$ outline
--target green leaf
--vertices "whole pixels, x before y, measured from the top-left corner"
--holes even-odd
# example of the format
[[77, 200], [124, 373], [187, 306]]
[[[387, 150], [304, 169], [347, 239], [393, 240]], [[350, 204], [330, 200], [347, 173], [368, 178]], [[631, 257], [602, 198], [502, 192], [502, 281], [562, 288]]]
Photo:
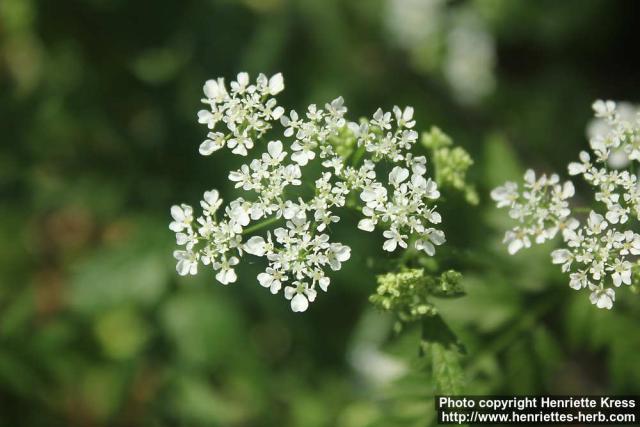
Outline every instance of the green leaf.
[[160, 226], [154, 222], [156, 231], [141, 224], [128, 241], [98, 251], [90, 256], [76, 267], [71, 285], [71, 306], [80, 313], [93, 313], [125, 304], [135, 304], [141, 306], [152, 306], [158, 302], [165, 292], [173, 273], [170, 263], [167, 259], [170, 237]]
[[[236, 317], [233, 307], [220, 296], [214, 298], [211, 292], [205, 289], [186, 289], [178, 293], [165, 303], [160, 312], [161, 322], [164, 332], [177, 351], [177, 355], [185, 364], [196, 366], [215, 366], [234, 356], [234, 348], [247, 345], [241, 332], [242, 328], [238, 329], [240, 322]], [[232, 361], [236, 363], [241, 359], [236, 356]]]
[[175, 379], [171, 390], [172, 396], [171, 401], [172, 409], [189, 425], [236, 425], [245, 423], [247, 417], [251, 416], [251, 409], [242, 407], [240, 403], [227, 396], [213, 384], [200, 376], [180, 372]]
[[439, 315], [433, 317], [424, 319], [422, 325], [422, 335], [421, 350], [433, 377], [435, 390], [436, 394], [453, 395], [464, 393], [465, 385], [465, 379], [461, 363], [463, 347], [459, 342], [455, 334], [446, 324]]
[[446, 347], [439, 343], [432, 343], [424, 345], [429, 353], [428, 356], [431, 360], [433, 377], [435, 382], [436, 394], [456, 395], [464, 393], [464, 384], [465, 384], [463, 371], [460, 362], [460, 355], [457, 350]]
[[503, 136], [497, 134], [488, 137], [485, 145], [484, 158], [484, 173], [486, 185], [491, 188], [501, 185], [508, 180], [519, 180], [523, 174], [523, 169], [519, 162], [516, 154]]
[[127, 359], [132, 357], [142, 349], [148, 338], [149, 332], [149, 325], [146, 324], [140, 314], [131, 307], [116, 307], [97, 317], [94, 326], [94, 332], [106, 355], [115, 359]]

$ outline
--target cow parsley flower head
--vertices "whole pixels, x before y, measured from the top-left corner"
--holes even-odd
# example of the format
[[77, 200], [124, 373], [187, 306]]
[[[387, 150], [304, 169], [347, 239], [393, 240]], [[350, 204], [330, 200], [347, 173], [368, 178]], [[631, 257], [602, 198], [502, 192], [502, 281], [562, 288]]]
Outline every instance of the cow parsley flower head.
[[[576, 192], [570, 180], [561, 184], [558, 175], [536, 177], [534, 172], [530, 170], [525, 173], [522, 191], [516, 183], [509, 182], [493, 190], [491, 195], [499, 208], [508, 208], [510, 217], [518, 224], [506, 232], [504, 241], [508, 246], [509, 253], [514, 254], [523, 248], [531, 247], [532, 242], [542, 243], [560, 233], [565, 247], [551, 252], [552, 262], [561, 266], [563, 272], [568, 274], [570, 287], [577, 290], [586, 289], [590, 290], [590, 302], [600, 308], [611, 309], [615, 300], [615, 289], [623, 285], [631, 285], [634, 266], [638, 266], [638, 256], [640, 252], [640, 235], [634, 231], [640, 218], [640, 189], [634, 163], [640, 161], [640, 116], [620, 115], [615, 103], [611, 101], [596, 101], [593, 105], [595, 117], [606, 124], [601, 131], [593, 133], [590, 140], [591, 153], [581, 151], [578, 161], [568, 164], [568, 173], [573, 176], [581, 176], [593, 189], [599, 210], [588, 210], [586, 217], [579, 220], [569, 207], [568, 200]], [[617, 152], [625, 153], [630, 162], [625, 170], [614, 168], [609, 159]]]
[[[427, 158], [411, 153], [419, 134], [414, 130], [413, 107], [395, 107], [390, 111], [377, 110], [370, 119], [363, 119], [358, 123], [347, 120], [342, 96], [322, 106], [311, 104], [305, 112], [285, 111], [273, 97], [284, 89], [283, 75], [277, 74], [269, 78], [261, 73], [253, 83], [247, 73], [239, 73], [236, 79], [227, 86], [222, 78], [207, 81], [203, 87], [205, 109], [198, 112], [198, 121], [207, 127], [207, 138], [199, 147], [200, 154], [207, 156], [226, 147], [234, 154], [248, 157], [253, 150], [260, 153], [237, 169], [229, 172], [228, 179], [246, 193], [224, 205], [218, 190], [205, 191], [201, 202], [202, 214], [195, 218], [193, 208], [184, 204], [171, 208], [172, 221], [169, 228], [176, 233], [176, 242], [182, 248], [174, 253], [180, 275], [197, 275], [199, 264], [212, 268], [218, 281], [225, 285], [237, 281], [236, 268], [245, 256], [265, 258], [267, 266], [257, 277], [257, 282], [274, 294], [282, 292], [295, 312], [305, 311], [316, 298], [319, 290], [326, 292], [331, 282], [330, 272], [338, 270], [351, 256], [351, 248], [331, 239], [331, 226], [340, 220], [341, 208], [359, 206], [363, 215], [357, 226], [360, 230], [372, 232], [379, 227], [384, 238], [383, 250], [391, 252], [411, 246], [432, 256], [445, 239], [444, 234], [438, 227], [442, 220], [435, 203], [440, 195], [437, 184], [427, 174]], [[320, 177], [303, 177], [303, 169], [312, 162], [321, 166]], [[274, 131], [279, 126], [280, 139], [264, 141], [267, 131]], [[263, 234], [256, 234], [257, 230], [271, 224], [275, 227]], [[304, 182], [312, 183], [313, 194], [305, 193]], [[381, 163], [391, 164], [390, 170], [384, 170]]]

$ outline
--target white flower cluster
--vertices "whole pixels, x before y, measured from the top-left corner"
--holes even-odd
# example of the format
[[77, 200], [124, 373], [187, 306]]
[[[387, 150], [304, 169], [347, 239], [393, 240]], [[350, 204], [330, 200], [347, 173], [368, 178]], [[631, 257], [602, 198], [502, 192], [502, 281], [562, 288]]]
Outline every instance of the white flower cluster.
[[[340, 97], [320, 108], [311, 104], [303, 115], [292, 110], [287, 115], [272, 97], [284, 88], [282, 76], [278, 74], [270, 78], [260, 74], [255, 84], [250, 84], [247, 73], [240, 73], [228, 91], [222, 79], [210, 80], [204, 85], [205, 102], [211, 109], [198, 112], [199, 121], [210, 129], [208, 137], [200, 146], [200, 154], [208, 155], [226, 145], [235, 154], [246, 156], [278, 119], [284, 128], [283, 137], [292, 140], [287, 150], [279, 139], [266, 142], [266, 152], [228, 174], [229, 180], [248, 193], [246, 199], [241, 197], [231, 201], [222, 213], [218, 212], [222, 204], [217, 190], [206, 191], [201, 204], [204, 213], [196, 219], [189, 205], [172, 206], [170, 229], [176, 233], [177, 244], [185, 248], [174, 251], [179, 275], [196, 274], [200, 263], [213, 266], [218, 281], [225, 284], [237, 281], [235, 269], [244, 253], [266, 258], [268, 265], [257, 277], [259, 284], [276, 294], [284, 287], [284, 297], [290, 301], [292, 311], [305, 311], [316, 298], [317, 288], [326, 291], [330, 281], [326, 269], [338, 270], [351, 256], [351, 249], [342, 243], [330, 241], [329, 226], [341, 220], [335, 211], [346, 206], [349, 197], [361, 199], [364, 218], [357, 224], [360, 229], [372, 232], [377, 225], [384, 228], [384, 250], [392, 252], [409, 244], [433, 256], [436, 246], [445, 242], [444, 233], [432, 226], [442, 221], [432, 202], [440, 196], [436, 183], [426, 176], [426, 158], [409, 152], [419, 136], [414, 130], [413, 109], [394, 107], [392, 112], [376, 111], [372, 118], [358, 124], [345, 120], [346, 110]], [[316, 160], [324, 170], [313, 186], [314, 194], [306, 199], [291, 191], [302, 187], [302, 167]], [[356, 150], [348, 156], [338, 154], [341, 134], [356, 140]], [[395, 165], [389, 173], [387, 183], [378, 179], [376, 165], [383, 160]], [[284, 224], [261, 236], [245, 237], [259, 228], [277, 222]]]
[[575, 226], [575, 220], [569, 217], [571, 212], [567, 200], [573, 196], [575, 192], [573, 184], [569, 181], [561, 183], [558, 175], [554, 174], [550, 176], [543, 175], [536, 179], [534, 170], [527, 170], [524, 176], [523, 192], [520, 194], [518, 183], [508, 182], [504, 185], [493, 190], [490, 196], [496, 201], [499, 208], [508, 207], [510, 217], [518, 222], [517, 226], [506, 232], [504, 240], [510, 254], [514, 254], [523, 248], [530, 248], [532, 240], [539, 244], [554, 238], [559, 230]]
[[[572, 217], [567, 201], [574, 193], [574, 188], [570, 181], [560, 185], [558, 175], [543, 176], [536, 180], [534, 172], [530, 170], [525, 174], [524, 192], [520, 194], [517, 183], [510, 182], [493, 190], [491, 195], [499, 207], [508, 207], [510, 216], [520, 224], [505, 233], [505, 241], [511, 254], [531, 245], [532, 238], [537, 244], [554, 237], [561, 230], [565, 248], [554, 250], [551, 255], [553, 264], [561, 264], [563, 272], [569, 273], [569, 286], [577, 290], [588, 288], [591, 292], [590, 299], [597, 307], [611, 309], [615, 300], [614, 288], [632, 284], [633, 267], [638, 265], [637, 258], [640, 253], [640, 235], [631, 229], [630, 221], [640, 220], [640, 188], [637, 175], [632, 171], [633, 161], [640, 162], [640, 115], [627, 120], [619, 115], [615, 103], [611, 101], [596, 101], [593, 106], [596, 117], [607, 122], [606, 132], [595, 134], [590, 140], [591, 154], [584, 151], [579, 154], [579, 162], [569, 163], [568, 170], [570, 175], [581, 175], [588, 184], [594, 188], [596, 201], [602, 203], [606, 209], [603, 214], [590, 210], [584, 224]], [[622, 151], [631, 162], [628, 170], [617, 170], [609, 168], [611, 154]]]
[[[612, 131], [612, 127], [607, 119], [602, 117], [594, 117], [587, 125], [586, 132], [588, 140], [599, 137]], [[628, 154], [621, 146], [616, 149], [612, 149], [609, 154], [608, 161], [608, 165], [614, 169], [622, 169], [628, 167], [631, 161]], [[640, 107], [627, 102], [620, 102], [616, 104], [616, 114], [617, 118], [631, 123], [640, 112]]]
[[205, 83], [203, 90], [206, 97], [201, 102], [210, 106], [210, 110], [199, 110], [198, 115], [198, 122], [206, 125], [212, 131], [219, 122], [223, 122], [229, 133], [217, 132], [209, 132], [206, 139], [200, 146], [199, 150], [202, 155], [209, 155], [226, 145], [233, 153], [246, 156], [249, 149], [253, 148], [255, 139], [260, 137], [271, 128], [270, 121], [279, 119], [284, 112], [283, 108], [277, 105], [275, 98], [269, 98], [284, 90], [283, 76], [279, 73], [268, 79], [263, 73], [258, 77], [255, 85], [249, 83], [249, 75], [245, 73], [239, 73], [236, 81], [232, 82], [229, 92], [226, 88], [223, 79], [209, 80]]

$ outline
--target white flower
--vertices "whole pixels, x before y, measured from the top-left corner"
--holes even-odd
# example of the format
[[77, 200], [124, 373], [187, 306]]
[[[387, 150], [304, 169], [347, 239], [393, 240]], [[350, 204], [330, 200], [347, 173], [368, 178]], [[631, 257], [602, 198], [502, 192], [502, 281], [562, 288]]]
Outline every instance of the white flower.
[[559, 250], [554, 250], [551, 254], [552, 258], [552, 262], [555, 264], [562, 264], [568, 261], [571, 257], [571, 252], [565, 249], [557, 249]]
[[435, 245], [442, 245], [445, 241], [445, 237], [443, 232], [439, 230], [433, 229], [429, 229], [422, 238], [416, 240], [415, 245], [416, 249], [425, 251], [429, 256], [433, 256], [435, 253]]
[[551, 254], [553, 264], [562, 264], [562, 268], [563, 272], [569, 271], [570, 266], [573, 259], [573, 255], [569, 250], [565, 249], [554, 250]]
[[281, 272], [270, 267], [268, 267], [265, 272], [258, 274], [257, 278], [261, 286], [269, 288], [272, 294], [276, 294], [281, 288], [282, 282], [289, 278]]
[[395, 188], [399, 185], [409, 177], [409, 170], [402, 167], [397, 166], [392, 169], [389, 175], [389, 181]]
[[206, 191], [203, 196], [204, 200], [200, 203], [204, 211], [209, 215], [213, 215], [218, 210], [221, 205], [223, 201], [219, 196], [219, 192], [215, 189], [210, 191]]
[[438, 224], [442, 222], [442, 218], [440, 214], [436, 211], [432, 209], [427, 215], [427, 219], [433, 224]]
[[397, 122], [400, 127], [412, 128], [415, 124], [415, 121], [413, 119], [414, 110], [413, 107], [407, 107], [403, 110], [396, 106], [393, 109], [395, 117]]
[[375, 228], [375, 224], [376, 224], [374, 220], [369, 218], [365, 218], [361, 220], [360, 220], [358, 224], [358, 228], [364, 231], [372, 232]]
[[396, 229], [392, 228], [383, 232], [383, 236], [388, 239], [383, 243], [383, 249], [390, 252], [394, 252], [398, 245], [403, 248], [407, 248], [407, 244], [405, 240], [408, 237], [399, 233]]
[[568, 170], [570, 175], [578, 175], [584, 173], [587, 169], [587, 165], [581, 163], [573, 162], [568, 165]]
[[269, 89], [269, 93], [272, 95], [276, 95], [281, 92], [284, 88], [284, 82], [283, 77], [281, 73], [277, 73], [269, 79], [269, 84], [268, 82]]
[[618, 287], [622, 284], [631, 285], [631, 279], [632, 267], [631, 263], [627, 261], [623, 261], [620, 259], [616, 259], [614, 263], [611, 267], [612, 271], [613, 271], [611, 275], [614, 286]]
[[328, 290], [328, 287], [330, 283], [330, 278], [326, 276], [322, 276], [317, 279], [317, 282], [320, 288], [325, 292]]
[[185, 204], [181, 204], [181, 206], [175, 205], [171, 207], [171, 215], [175, 221], [170, 222], [169, 229], [175, 232], [180, 232], [185, 229], [190, 229], [193, 218], [193, 211], [192, 207]]
[[590, 283], [588, 279], [587, 273], [584, 271], [578, 271], [578, 272], [570, 274], [570, 281], [569, 286], [574, 289], [579, 290], [587, 287]]
[[368, 203], [374, 202], [374, 207], [380, 203], [385, 203], [387, 194], [387, 189], [380, 183], [375, 182], [368, 186], [363, 189], [360, 195], [361, 200]]
[[178, 261], [176, 266], [176, 270], [180, 276], [190, 275], [196, 275], [198, 268], [198, 254], [190, 251], [176, 250], [173, 254], [174, 258]]
[[206, 139], [199, 147], [199, 151], [201, 155], [207, 156], [218, 150], [223, 147], [224, 147], [225, 143], [224, 135], [220, 133], [216, 132], [209, 132]]
[[420, 239], [416, 240], [415, 245], [416, 249], [420, 250], [424, 250], [428, 255], [433, 256], [435, 253], [435, 247], [429, 240], [423, 239]]
[[596, 114], [596, 117], [608, 117], [612, 115], [615, 111], [616, 105], [613, 101], [608, 101], [598, 100], [593, 103], [592, 107]]
[[340, 118], [345, 114], [347, 110], [344, 104], [344, 100], [342, 96], [339, 96], [326, 105], [325, 103], [325, 107], [329, 115], [336, 119], [335, 125], [339, 126], [343, 126], [347, 123]]
[[283, 115], [285, 111], [283, 107], [277, 106], [277, 102], [275, 99], [271, 99], [265, 103], [264, 114], [264, 119], [269, 120], [279, 120]]
[[629, 218], [627, 214], [628, 210], [622, 207], [620, 204], [615, 203], [610, 206], [605, 216], [607, 220], [612, 224], [617, 224], [619, 223], [624, 224]]
[[249, 83], [249, 77], [248, 73], [244, 72], [240, 72], [237, 76], [236, 81], [235, 81], [231, 83], [231, 87], [234, 92], [238, 92], [240, 93], [244, 92], [246, 88]]
[[351, 250], [349, 246], [338, 244], [331, 244], [328, 256], [328, 260], [330, 267], [334, 270], [340, 270], [342, 262], [346, 262], [351, 256]]
[[640, 255], [640, 235], [637, 234], [630, 230], [627, 230], [623, 233], [618, 233], [617, 239], [620, 243], [620, 255], [629, 255], [627, 254], [636, 255]]
[[581, 151], [579, 155], [580, 162], [571, 162], [568, 166], [568, 170], [570, 175], [579, 175], [585, 173], [591, 166], [590, 162], [590, 158], [589, 154], [585, 151]]
[[286, 156], [286, 152], [283, 151], [283, 146], [281, 140], [275, 140], [268, 143], [267, 153], [263, 154], [263, 162], [267, 164], [272, 167], [278, 165], [284, 160]]
[[227, 146], [232, 149], [232, 153], [237, 154], [244, 156], [247, 156], [249, 149], [253, 148], [254, 144], [251, 138], [241, 135], [232, 138], [228, 141]]
[[241, 187], [245, 190], [251, 190], [254, 186], [254, 181], [250, 169], [248, 165], [242, 165], [240, 169], [229, 173], [228, 179], [236, 183], [235, 188], [239, 188]]
[[604, 219], [603, 215], [598, 214], [594, 211], [590, 211], [588, 222], [588, 231], [593, 234], [599, 234], [607, 228], [608, 224]]
[[206, 110], [200, 110], [197, 114], [198, 118], [198, 122], [202, 124], [206, 124], [209, 129], [213, 129], [215, 126], [217, 122], [216, 116], [211, 112]]
[[225, 86], [223, 77], [216, 80], [211, 79], [206, 81], [203, 87], [203, 91], [208, 100], [212, 101], [215, 103], [220, 102], [228, 95]]
[[260, 236], [252, 236], [245, 244], [245, 250], [246, 252], [260, 257], [264, 255], [266, 248], [265, 249], [266, 244], [264, 239]]
[[[198, 121], [211, 129], [218, 128], [218, 132], [210, 132], [208, 138], [200, 145], [199, 150], [203, 155], [209, 155], [215, 151], [227, 145], [234, 154], [246, 156], [254, 145], [254, 138], [261, 138], [272, 126], [270, 122], [281, 119], [285, 109], [277, 105], [276, 99], [268, 97], [278, 94], [285, 88], [281, 73], [277, 74], [268, 79], [262, 73], [258, 77], [255, 84], [250, 84], [248, 73], [239, 73], [236, 80], [231, 83], [231, 90], [227, 92], [223, 79], [208, 80], [203, 88], [206, 98], [201, 101], [209, 107], [198, 112]], [[226, 127], [227, 132], [220, 128], [220, 124]]]
[[493, 200], [497, 201], [497, 208], [507, 207], [507, 206], [511, 207], [518, 197], [518, 187], [516, 183], [511, 182], [507, 182], [502, 186], [495, 188], [490, 194]]
[[440, 192], [438, 191], [436, 182], [430, 179], [426, 181], [425, 196], [430, 199], [436, 199], [440, 197]]
[[297, 165], [287, 165], [282, 171], [282, 178], [288, 183], [292, 185], [301, 185], [301, 168]]
[[615, 300], [615, 293], [613, 289], [605, 289], [595, 288], [590, 295], [590, 299], [591, 303], [595, 305], [599, 308], [611, 309]]
[[282, 126], [286, 127], [284, 134], [285, 137], [289, 137], [293, 136], [296, 130], [300, 128], [301, 122], [297, 113], [294, 109], [290, 111], [290, 116], [283, 115], [281, 118], [281, 122]]
[[226, 259], [219, 263], [214, 263], [214, 269], [219, 270], [215, 277], [218, 281], [224, 285], [235, 282], [237, 280], [237, 276], [234, 269], [231, 268], [239, 263], [239, 259], [236, 257], [232, 257], [227, 260]]
[[508, 251], [510, 255], [513, 255], [523, 248], [527, 248], [531, 246], [531, 242], [529, 238], [522, 229], [514, 229], [514, 231], [506, 231], [503, 241], [508, 247]]
[[573, 197], [575, 193], [575, 188], [572, 182], [571, 181], [567, 181], [562, 185], [562, 189], [561, 194], [557, 195], [559, 199], [564, 200]]
[[240, 227], [240, 228], [236, 228], [237, 232], [241, 232], [241, 228], [246, 226], [250, 223], [251, 219], [251, 211], [252, 205], [249, 203], [241, 199], [238, 199], [230, 204], [226, 211], [232, 225], [236, 225]]
[[309, 304], [308, 300], [305, 295], [301, 294], [297, 294], [292, 298], [291, 303], [291, 307], [292, 311], [297, 312], [303, 312], [307, 310]]
[[291, 156], [291, 159], [296, 162], [301, 166], [305, 165], [311, 160], [315, 159], [315, 153], [313, 150], [315, 147], [315, 143], [309, 142], [296, 141], [291, 145], [291, 149], [294, 151]]
[[316, 291], [308, 288], [304, 285], [298, 282], [296, 287], [291, 286], [285, 287], [285, 297], [291, 301], [291, 307], [292, 311], [297, 312], [303, 312], [307, 310], [309, 303], [314, 301], [316, 297]]

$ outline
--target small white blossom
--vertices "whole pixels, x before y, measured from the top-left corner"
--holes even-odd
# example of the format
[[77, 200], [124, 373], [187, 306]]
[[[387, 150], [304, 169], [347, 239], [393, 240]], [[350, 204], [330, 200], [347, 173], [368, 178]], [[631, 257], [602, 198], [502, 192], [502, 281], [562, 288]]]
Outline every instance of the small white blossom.
[[328, 262], [330, 266], [333, 270], [340, 270], [342, 262], [346, 262], [351, 256], [351, 250], [348, 246], [339, 244], [331, 244], [328, 256]]
[[491, 196], [497, 203], [497, 207], [501, 208], [514, 205], [519, 196], [518, 191], [518, 184], [511, 182], [507, 182], [502, 186], [495, 189], [491, 192]]
[[316, 297], [316, 291], [307, 287], [303, 284], [299, 282], [294, 282], [295, 286], [289, 286], [285, 288], [285, 297], [291, 301], [291, 307], [292, 311], [297, 312], [303, 312], [307, 310], [309, 303], [314, 301]]
[[185, 204], [179, 205], [181, 206], [176, 205], [172, 206], [171, 211], [171, 215], [174, 221], [170, 222], [169, 229], [175, 232], [180, 232], [185, 229], [190, 228], [193, 220], [193, 211], [192, 207]]
[[426, 230], [422, 237], [416, 240], [415, 245], [416, 249], [425, 251], [429, 256], [433, 256], [435, 253], [435, 246], [441, 245], [446, 241], [444, 233], [440, 230], [435, 229], [431, 228], [431, 229]]
[[397, 230], [392, 228], [383, 232], [383, 236], [388, 239], [384, 242], [383, 249], [387, 251], [392, 252], [399, 246], [403, 248], [408, 247], [406, 242], [407, 236], [400, 234]]
[[615, 292], [612, 288], [607, 289], [596, 288], [591, 291], [590, 298], [591, 303], [595, 305], [599, 308], [611, 309], [615, 300]]
[[203, 200], [201, 201], [201, 205], [205, 213], [211, 215], [215, 214], [218, 209], [222, 204], [222, 200], [219, 195], [218, 191], [214, 189], [214, 190], [204, 192]]
[[269, 84], [268, 82], [269, 89], [269, 93], [272, 95], [276, 95], [281, 92], [284, 88], [284, 82], [283, 77], [281, 73], [277, 73], [269, 79]]
[[266, 271], [262, 273], [258, 274], [257, 278], [261, 286], [269, 288], [272, 294], [276, 294], [281, 288], [282, 282], [287, 280], [289, 278], [281, 272], [277, 270], [270, 267], [267, 267]]
[[223, 147], [224, 147], [225, 143], [224, 135], [218, 132], [209, 132], [205, 141], [200, 145], [199, 150], [200, 154], [207, 156], [218, 150]]
[[178, 261], [176, 267], [178, 274], [182, 276], [187, 275], [193, 275], [197, 274], [198, 266], [198, 254], [190, 251], [175, 250], [173, 254], [175, 259]]
[[217, 280], [224, 285], [235, 282], [237, 280], [237, 276], [234, 269], [232, 267], [239, 263], [239, 259], [236, 257], [232, 257], [228, 259], [224, 259], [222, 262], [214, 263], [213, 265], [214, 269], [218, 270], [216, 277]]
[[246, 252], [256, 256], [262, 256], [265, 254], [266, 246], [265, 239], [260, 236], [252, 236], [245, 244], [245, 250]]

